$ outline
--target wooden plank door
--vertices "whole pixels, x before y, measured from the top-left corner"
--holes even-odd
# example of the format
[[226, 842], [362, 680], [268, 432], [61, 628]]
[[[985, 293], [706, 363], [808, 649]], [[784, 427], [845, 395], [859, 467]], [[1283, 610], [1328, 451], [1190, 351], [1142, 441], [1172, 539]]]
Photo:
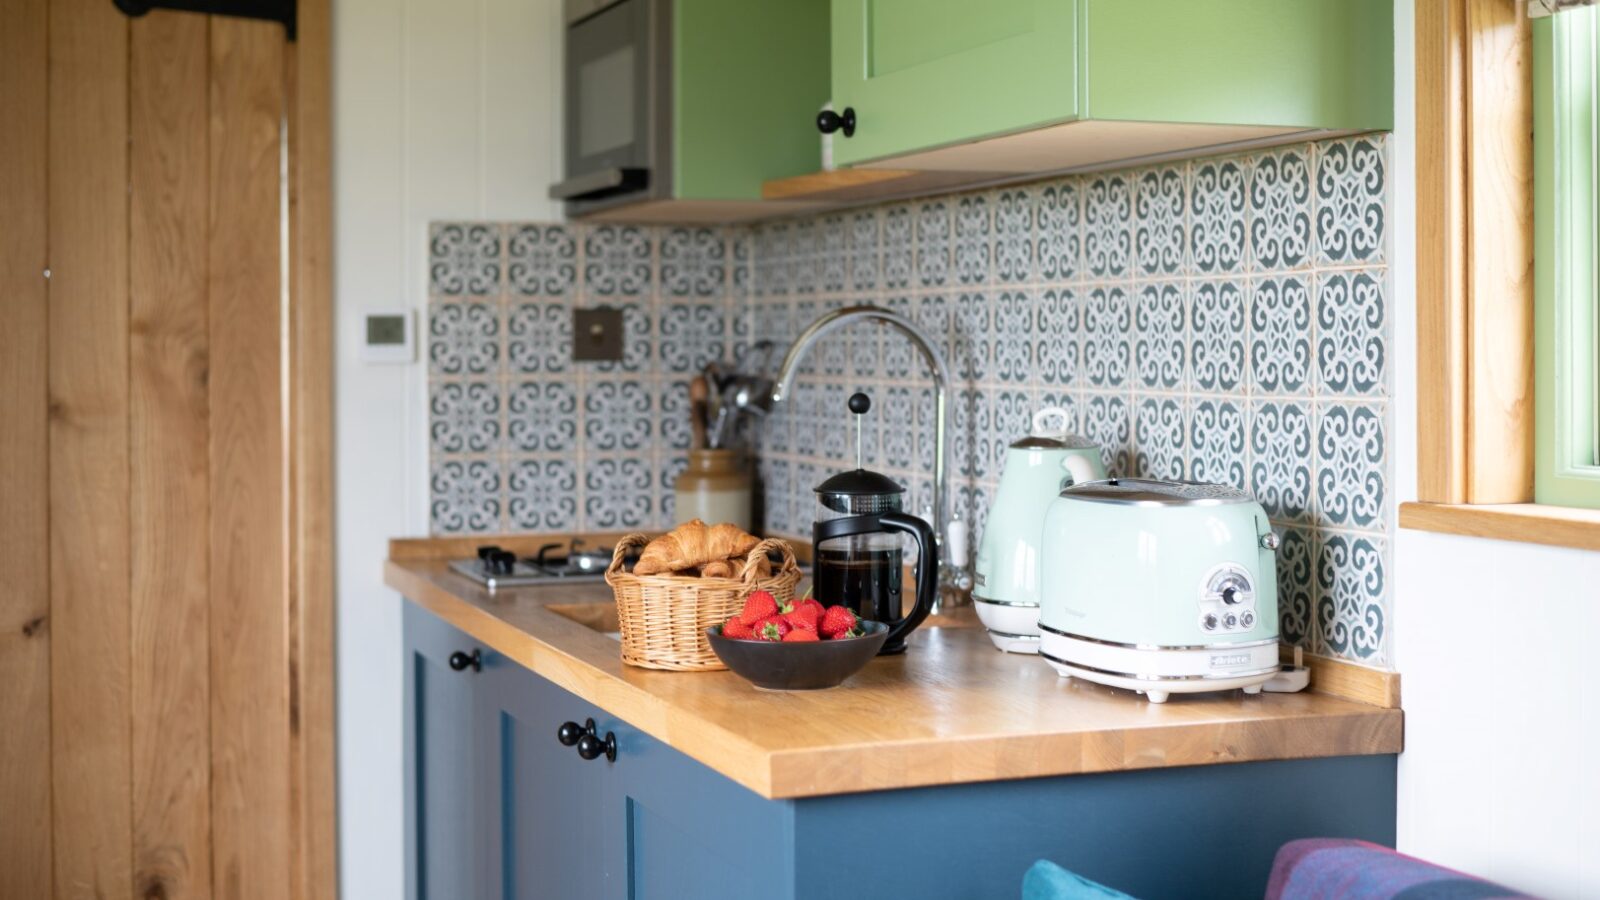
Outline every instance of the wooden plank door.
[[107, 0], [9, 0], [0, 7], [0, 207], [8, 211], [7, 240], [0, 244], [0, 416], [0, 718], [0, 897], [309, 898], [334, 893], [329, 505], [328, 79], [327, 0], [302, 0], [298, 44], [276, 23], [165, 11], [129, 20]]

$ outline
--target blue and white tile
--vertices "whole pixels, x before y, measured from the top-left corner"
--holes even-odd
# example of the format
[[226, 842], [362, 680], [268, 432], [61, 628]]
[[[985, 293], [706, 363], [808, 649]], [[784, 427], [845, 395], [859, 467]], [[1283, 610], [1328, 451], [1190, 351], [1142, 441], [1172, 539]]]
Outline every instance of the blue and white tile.
[[1186, 232], [1186, 167], [1178, 164], [1143, 171], [1138, 174], [1135, 192], [1134, 241], [1138, 271], [1146, 275], [1176, 275], [1183, 269]]
[[820, 279], [821, 249], [821, 236], [816, 220], [803, 219], [795, 222], [791, 236], [791, 254], [789, 259], [790, 281], [795, 294], [815, 294], [818, 290]]
[[584, 244], [584, 278], [586, 291], [593, 296], [638, 296], [646, 294], [652, 289], [652, 231], [636, 226], [600, 225], [588, 229]]
[[801, 460], [796, 462], [793, 469], [787, 516], [790, 527], [796, 534], [810, 534], [810, 525], [815, 517], [816, 496], [815, 489], [823, 480], [825, 476], [815, 463]]
[[847, 280], [848, 258], [848, 235], [846, 219], [841, 215], [829, 215], [822, 219], [820, 227], [817, 277], [821, 292], [835, 294], [845, 291]]
[[509, 226], [506, 240], [507, 280], [511, 292], [527, 296], [559, 297], [569, 295], [576, 287], [578, 238], [573, 227], [557, 224], [523, 224]]
[[653, 428], [653, 404], [650, 384], [635, 380], [594, 379], [585, 385], [583, 428], [587, 449], [603, 451], [636, 451], [650, 447]]
[[677, 519], [675, 506], [676, 496], [674, 488], [679, 475], [687, 468], [687, 457], [679, 455], [670, 455], [657, 460], [657, 480], [660, 489], [658, 493], [659, 513], [657, 520], [662, 527], [679, 524]]
[[1031, 281], [1034, 273], [1033, 216], [1034, 197], [1031, 188], [1017, 187], [991, 192], [990, 196], [993, 207], [993, 234], [992, 255], [993, 273], [997, 280], [1004, 283], [1019, 283]]
[[1133, 438], [1128, 400], [1123, 395], [1094, 393], [1085, 396], [1083, 412], [1083, 436], [1093, 441], [1100, 447], [1103, 461], [1112, 477], [1127, 477], [1133, 470]]
[[1192, 390], [1209, 393], [1230, 393], [1239, 390], [1244, 376], [1246, 333], [1246, 317], [1244, 292], [1240, 283], [1232, 281], [1207, 281], [1193, 284], [1190, 304], [1191, 330], [1190, 369]]
[[502, 269], [500, 229], [498, 225], [482, 223], [435, 223], [430, 227], [429, 250], [430, 294], [456, 296], [467, 295], [480, 296], [500, 294]]
[[663, 294], [674, 297], [705, 297], [718, 296], [725, 292], [727, 281], [727, 244], [722, 231], [709, 228], [674, 227], [660, 235], [660, 283]]
[[498, 370], [500, 357], [500, 306], [495, 301], [436, 301], [429, 305], [429, 371], [435, 375], [483, 375]]
[[1255, 158], [1251, 172], [1249, 197], [1250, 249], [1252, 264], [1258, 270], [1292, 269], [1304, 265], [1311, 256], [1311, 181], [1308, 151], [1301, 147], [1266, 153]]
[[885, 337], [896, 343], [910, 345], [898, 331], [891, 332], [883, 326], [872, 322], [858, 322], [844, 329], [841, 335], [846, 345], [849, 361], [849, 372], [856, 378], [874, 378], [878, 376], [883, 359]]
[[1278, 597], [1280, 640], [1315, 652], [1315, 614], [1317, 587], [1314, 565], [1317, 547], [1313, 533], [1305, 529], [1287, 526], [1278, 526], [1274, 529], [1278, 534], [1280, 543], [1275, 555]]
[[1185, 385], [1187, 356], [1187, 319], [1182, 286], [1174, 282], [1147, 283], [1139, 288], [1135, 302], [1134, 326], [1135, 332], [1134, 358], [1138, 383], [1144, 388], [1169, 391], [1182, 389]]
[[[660, 425], [658, 444], [674, 451], [684, 451], [690, 447], [692, 440], [690, 417], [689, 385], [687, 379], [661, 383], [659, 394]], [[764, 438], [783, 425], [769, 416], [762, 424]], [[777, 450], [769, 443], [764, 445], [764, 449]], [[787, 437], [786, 430], [782, 436]]]
[[901, 386], [892, 386], [885, 391], [881, 406], [882, 414], [882, 435], [880, 450], [884, 467], [894, 470], [908, 470], [914, 466], [915, 449], [916, 403], [910, 388]]
[[[848, 409], [847, 401], [850, 394], [845, 385], [838, 383], [825, 383], [820, 386], [817, 410], [813, 426], [813, 441], [810, 449], [813, 454], [831, 460], [853, 460], [855, 455], [856, 424], [855, 417]], [[875, 418], [874, 412], [869, 411], [867, 419]], [[802, 442], [801, 450], [807, 449]], [[864, 419], [863, 432], [867, 423]]]
[[755, 290], [758, 295], [769, 296], [788, 296], [791, 292], [788, 263], [790, 223], [786, 222], [776, 222], [758, 227], [754, 240], [752, 266], [756, 281]]
[[852, 291], [865, 292], [877, 289], [880, 282], [880, 234], [879, 215], [877, 210], [866, 210], [852, 214], [849, 225], [848, 238], [849, 249], [848, 282]]
[[436, 382], [430, 386], [429, 420], [430, 443], [433, 454], [483, 453], [498, 449], [501, 435], [500, 416], [501, 409], [500, 386], [498, 382], [479, 381], [463, 382]]
[[546, 459], [519, 458], [508, 462], [506, 506], [509, 526], [513, 531], [564, 532], [575, 530], [578, 524], [577, 509], [578, 485], [575, 461], [566, 458]]
[[905, 289], [911, 285], [914, 274], [914, 251], [915, 217], [910, 207], [902, 204], [888, 207], [882, 214], [882, 287], [891, 290]]
[[1081, 193], [1079, 179], [1071, 178], [1048, 184], [1039, 191], [1035, 232], [1037, 271], [1042, 280], [1048, 282], [1062, 282], [1074, 280], [1082, 273], [1083, 240], [1081, 230], [1083, 218]]
[[1371, 665], [1387, 664], [1388, 578], [1387, 542], [1378, 536], [1338, 531], [1320, 531], [1318, 543], [1317, 580], [1317, 651], [1322, 654], [1348, 659]]
[[1242, 399], [1215, 398], [1204, 397], [1191, 400], [1189, 427], [1190, 459], [1188, 477], [1197, 481], [1227, 484], [1243, 489], [1247, 486], [1246, 470], [1247, 424]]
[[1243, 268], [1246, 251], [1246, 170], [1242, 159], [1230, 158], [1195, 162], [1191, 169], [1189, 251], [1190, 269], [1195, 275], [1210, 276], [1238, 272]]
[[1087, 385], [1096, 388], [1117, 388], [1126, 385], [1129, 377], [1131, 353], [1132, 316], [1129, 297], [1122, 287], [1114, 285], [1090, 287], [1083, 306], [1083, 372]]
[[438, 534], [488, 533], [499, 530], [501, 513], [501, 480], [500, 465], [497, 460], [465, 459], [435, 459], [430, 468], [430, 511], [431, 533]]
[[1316, 151], [1316, 221], [1317, 259], [1320, 264], [1329, 265], [1382, 263], [1385, 259], [1386, 225], [1386, 172], [1385, 143], [1382, 137], [1363, 136], [1318, 144]]
[[989, 406], [987, 393], [973, 388], [963, 388], [954, 392], [949, 420], [952, 433], [952, 471], [962, 476], [970, 478], [978, 477], [981, 444], [989, 426]]
[[992, 323], [992, 311], [987, 294], [977, 291], [964, 293], [956, 298], [952, 324], [952, 343], [954, 352], [951, 361], [959, 380], [971, 382], [986, 381], [993, 366], [988, 354]]
[[960, 197], [956, 207], [954, 221], [954, 240], [953, 255], [956, 280], [964, 285], [988, 284], [990, 273], [991, 214], [987, 198], [980, 193]]
[[790, 464], [788, 460], [762, 456], [759, 462], [758, 474], [765, 532], [769, 534], [795, 534], [789, 519], [791, 490], [790, 477]]
[[1299, 394], [1308, 390], [1310, 381], [1311, 347], [1311, 311], [1309, 274], [1261, 278], [1254, 284], [1250, 302], [1250, 377], [1252, 390], [1259, 394]]
[[746, 229], [737, 229], [727, 235], [728, 246], [731, 261], [728, 272], [731, 296], [738, 300], [745, 300], [752, 294], [753, 266], [753, 237], [751, 231]]
[[[915, 468], [927, 472], [932, 472], [935, 461], [936, 435], [935, 396], [931, 387], [923, 386], [913, 389], [912, 393], [916, 407], [916, 423], [917, 431]], [[947, 413], [947, 425], [953, 436], [956, 407], [960, 405], [960, 392], [954, 392], [946, 401], [951, 405]], [[954, 469], [957, 460], [951, 459], [949, 463]]]
[[511, 371], [528, 374], [559, 374], [570, 370], [573, 341], [571, 301], [561, 300], [527, 300], [513, 303], [507, 314], [507, 357]]
[[1318, 525], [1383, 531], [1388, 491], [1386, 481], [1387, 438], [1384, 407], [1377, 405], [1318, 401], [1316, 446], [1317, 472], [1316, 504]]
[[1316, 371], [1318, 392], [1325, 394], [1375, 395], [1386, 393], [1387, 335], [1385, 277], [1380, 270], [1324, 272], [1317, 281], [1317, 312]]
[[510, 449], [516, 452], [572, 453], [576, 451], [578, 414], [576, 393], [572, 382], [561, 380], [515, 382], [509, 388], [507, 402], [507, 442]]
[[1005, 389], [991, 395], [993, 400], [984, 440], [985, 446], [982, 451], [977, 472], [979, 478], [995, 480], [1001, 476], [1006, 452], [1011, 443], [1030, 434], [1034, 404], [1030, 393], [1020, 389]]
[[1074, 387], [1080, 381], [1080, 365], [1082, 348], [1080, 335], [1081, 307], [1077, 292], [1069, 287], [1048, 287], [1039, 295], [1033, 327], [1035, 368], [1038, 379], [1042, 384], [1053, 387]]
[[1308, 400], [1262, 401], [1251, 401], [1249, 427], [1251, 456], [1249, 489], [1273, 521], [1289, 523], [1303, 523], [1309, 521], [1313, 484], [1312, 466], [1314, 457], [1312, 419]]
[[942, 201], [922, 203], [916, 211], [916, 263], [918, 283], [925, 288], [935, 288], [945, 286], [950, 280], [950, 247], [951, 213], [946, 203]]
[[1004, 291], [997, 297], [993, 308], [992, 339], [990, 350], [993, 373], [1002, 383], [1016, 384], [1027, 382], [1033, 370], [1033, 353], [1034, 345], [1032, 328], [1034, 300], [1024, 289], [1018, 288]]
[[1084, 203], [1084, 256], [1088, 276], [1093, 279], [1124, 276], [1129, 271], [1132, 248], [1132, 190], [1127, 174], [1114, 173], [1092, 177], [1088, 182]]
[[1134, 471], [1137, 476], [1179, 480], [1187, 478], [1186, 422], [1182, 400], [1171, 397], [1145, 397], [1139, 401], [1136, 417]]
[[654, 522], [656, 495], [649, 461], [637, 457], [589, 456], [584, 462], [584, 492], [583, 507], [585, 528], [592, 530], [616, 530], [642, 528]]
[[719, 302], [710, 300], [689, 301], [673, 300], [664, 302], [659, 312], [659, 347], [661, 366], [664, 371], [679, 373], [698, 372], [709, 362], [723, 360], [726, 354], [727, 336], [723, 307]]

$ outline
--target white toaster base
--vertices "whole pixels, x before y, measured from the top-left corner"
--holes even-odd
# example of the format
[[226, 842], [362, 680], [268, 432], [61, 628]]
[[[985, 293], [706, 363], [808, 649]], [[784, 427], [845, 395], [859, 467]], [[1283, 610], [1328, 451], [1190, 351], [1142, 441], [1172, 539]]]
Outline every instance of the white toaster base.
[[1277, 639], [1234, 645], [1175, 648], [1134, 647], [1075, 638], [1045, 629], [1041, 637], [1039, 653], [1059, 674], [1119, 688], [1144, 692], [1151, 702], [1164, 703], [1172, 693], [1194, 693], [1244, 688], [1248, 694], [1259, 693], [1263, 684], [1279, 672]]
[[1004, 652], [1035, 655], [1039, 653], [1040, 638], [1037, 634], [1031, 635], [1015, 635], [989, 629], [988, 635], [995, 647]]

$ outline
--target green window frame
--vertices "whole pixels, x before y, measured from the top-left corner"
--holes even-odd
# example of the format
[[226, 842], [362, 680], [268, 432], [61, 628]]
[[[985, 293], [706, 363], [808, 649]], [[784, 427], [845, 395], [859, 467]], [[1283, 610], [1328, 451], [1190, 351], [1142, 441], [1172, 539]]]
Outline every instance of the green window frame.
[[1597, 65], [1600, 61], [1600, 9], [1585, 6], [1533, 21], [1533, 75], [1535, 182], [1535, 500], [1542, 504], [1600, 508], [1600, 334], [1600, 252], [1597, 248], [1600, 180], [1597, 176]]

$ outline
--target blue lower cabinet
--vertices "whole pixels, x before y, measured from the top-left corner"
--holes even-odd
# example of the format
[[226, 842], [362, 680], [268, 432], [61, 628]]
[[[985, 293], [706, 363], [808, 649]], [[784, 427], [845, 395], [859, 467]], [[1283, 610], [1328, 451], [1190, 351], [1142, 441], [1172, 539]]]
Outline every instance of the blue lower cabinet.
[[[409, 898], [604, 898], [608, 900], [796, 900], [881, 897], [956, 898], [1019, 896], [1022, 873], [1041, 857], [1143, 899], [1261, 896], [1276, 848], [1292, 839], [1313, 836], [1359, 838], [1392, 847], [1395, 836], [1395, 756], [1374, 756], [1227, 764], [875, 792], [798, 800], [767, 800], [490, 650], [481, 651], [481, 670], [450, 668], [450, 654], [474, 649], [470, 640], [416, 607], [406, 604]], [[557, 738], [562, 724], [594, 718], [598, 738], [614, 737], [617, 757], [586, 759]]]

